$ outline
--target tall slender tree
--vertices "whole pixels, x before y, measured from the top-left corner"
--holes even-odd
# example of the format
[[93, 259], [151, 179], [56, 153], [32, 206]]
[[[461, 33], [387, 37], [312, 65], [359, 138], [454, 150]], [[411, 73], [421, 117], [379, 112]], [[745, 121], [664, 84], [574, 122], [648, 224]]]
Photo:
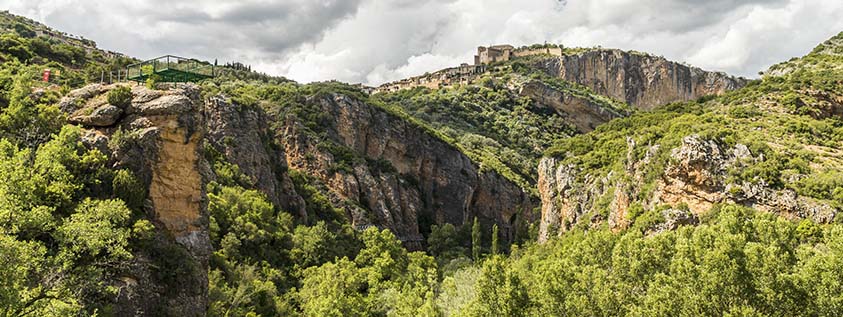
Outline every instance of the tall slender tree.
[[475, 261], [478, 261], [480, 257], [481, 247], [481, 231], [479, 223], [477, 217], [475, 217], [473, 222], [471, 235], [472, 239], [472, 256]]
[[491, 253], [495, 255], [499, 253], [499, 239], [498, 237], [499, 233], [499, 229], [496, 223], [493, 225], [492, 234], [492, 238]]

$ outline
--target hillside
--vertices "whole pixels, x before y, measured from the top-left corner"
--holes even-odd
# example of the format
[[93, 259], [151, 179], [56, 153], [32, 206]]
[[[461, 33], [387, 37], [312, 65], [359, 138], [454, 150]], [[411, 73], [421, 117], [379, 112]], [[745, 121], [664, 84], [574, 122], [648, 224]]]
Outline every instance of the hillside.
[[[222, 75], [193, 84], [104, 82], [103, 73], [120, 70], [135, 59], [97, 49], [94, 42], [62, 33], [25, 18], [0, 14], [0, 265], [0, 310], [4, 315], [205, 316], [650, 316], [781, 315], [836, 316], [843, 308], [843, 233], [838, 212], [843, 206], [843, 120], [842, 32], [806, 56], [771, 67], [760, 80], [751, 81], [688, 66], [644, 53], [600, 48], [557, 48], [558, 54], [530, 54], [480, 65], [481, 72], [458, 73], [448, 85], [377, 91], [334, 81], [306, 84], [249, 71], [250, 67], [234, 62]], [[49, 83], [40, 80], [43, 69], [61, 70]]]
[[[460, 76], [458, 84], [436, 89], [421, 87], [377, 94], [373, 98], [388, 104], [394, 104], [422, 123], [438, 131], [485, 167], [495, 170], [535, 194], [538, 161], [544, 150], [557, 140], [589, 131], [612, 119], [627, 116], [641, 109], [646, 110], [656, 105], [678, 100], [686, 101], [735, 89], [745, 85], [745, 80], [668, 61], [663, 58], [635, 52], [597, 48], [565, 48], [558, 57], [541, 53], [490, 64], [483, 73]], [[434, 73], [425, 77], [440, 76]]]
[[668, 105], [650, 112], [641, 112], [599, 127], [594, 133], [563, 140], [550, 149], [540, 165], [540, 190], [543, 202], [541, 240], [579, 224], [591, 226], [605, 223], [613, 229], [623, 229], [633, 225], [642, 210], [651, 210], [660, 205], [682, 206], [692, 219], [720, 203], [735, 203], [793, 218], [807, 218], [822, 223], [832, 222], [841, 208], [839, 172], [843, 166], [839, 149], [843, 143], [841, 124], [841, 74], [838, 35], [803, 57], [773, 66], [761, 80], [752, 82], [745, 88], [717, 97]]

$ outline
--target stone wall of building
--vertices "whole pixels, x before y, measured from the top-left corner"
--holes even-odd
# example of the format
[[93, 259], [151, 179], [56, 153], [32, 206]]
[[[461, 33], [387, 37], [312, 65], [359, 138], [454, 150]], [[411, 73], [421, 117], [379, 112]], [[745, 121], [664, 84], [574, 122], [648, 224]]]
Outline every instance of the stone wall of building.
[[488, 64], [508, 61], [516, 57], [539, 55], [563, 56], [563, 47], [557, 47], [530, 48], [528, 47], [516, 48], [511, 45], [494, 45], [487, 47], [478, 47], [478, 53], [474, 57], [474, 65], [470, 65], [465, 63], [457, 67], [443, 69], [439, 71], [384, 84], [367, 92], [372, 93], [393, 92], [405, 89], [411, 89], [417, 87], [425, 87], [433, 89], [452, 86], [458, 84], [469, 84], [478, 78], [481, 74], [486, 72]]
[[458, 84], [467, 84], [473, 82], [478, 77], [486, 71], [486, 66], [482, 65], [470, 65], [465, 63], [457, 67], [447, 68], [431, 73], [384, 84], [374, 89], [371, 93], [393, 92], [405, 89], [411, 89], [417, 87], [424, 87], [432, 89], [447, 87]]

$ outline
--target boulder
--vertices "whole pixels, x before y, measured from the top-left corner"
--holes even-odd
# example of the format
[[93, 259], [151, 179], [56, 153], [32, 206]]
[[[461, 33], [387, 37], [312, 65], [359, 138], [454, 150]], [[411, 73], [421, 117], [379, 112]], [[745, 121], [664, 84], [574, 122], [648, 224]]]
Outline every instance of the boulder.
[[90, 115], [73, 115], [68, 120], [72, 123], [80, 124], [85, 126], [98, 127], [106, 127], [114, 125], [119, 120], [123, 113], [123, 110], [118, 107], [109, 104], [105, 104], [96, 108]]

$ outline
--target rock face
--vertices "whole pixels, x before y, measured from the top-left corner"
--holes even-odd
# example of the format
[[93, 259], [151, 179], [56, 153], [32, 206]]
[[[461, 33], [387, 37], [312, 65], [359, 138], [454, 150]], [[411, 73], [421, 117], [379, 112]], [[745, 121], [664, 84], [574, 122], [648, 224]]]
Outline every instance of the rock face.
[[139, 316], [173, 315], [202, 316], [207, 308], [207, 279], [208, 259], [211, 252], [204, 186], [208, 180], [208, 165], [201, 153], [200, 145], [204, 135], [202, 111], [203, 105], [197, 86], [187, 85], [165, 91], [152, 90], [139, 86], [132, 87], [133, 101], [124, 109], [105, 103], [106, 93], [117, 86], [91, 85], [68, 94], [60, 103], [60, 108], [71, 115], [69, 120], [86, 128], [84, 142], [108, 155], [113, 169], [128, 169], [138, 178], [148, 194], [143, 210], [155, 225], [157, 233], [147, 249], [137, 250], [131, 263], [115, 284], [120, 290], [114, 306], [115, 315]]
[[543, 158], [539, 166], [538, 187], [542, 203], [539, 241], [545, 241], [552, 236], [570, 229], [573, 225], [586, 221], [602, 224], [604, 215], [608, 215], [608, 225], [615, 230], [626, 228], [630, 225], [629, 212], [631, 205], [631, 197], [639, 197], [643, 207], [647, 209], [662, 205], [686, 207], [687, 211], [672, 208], [662, 212], [666, 222], [651, 230], [656, 232], [673, 228], [678, 225], [695, 223], [695, 215], [708, 211], [716, 203], [736, 203], [791, 218], [806, 218], [822, 223], [831, 222], [839, 211], [833, 207], [806, 197], [798, 196], [792, 189], [774, 189], [762, 181], [753, 183], [745, 182], [739, 184], [727, 182], [728, 169], [742, 167], [745, 162], [764, 160], [763, 156], [753, 156], [746, 146], [739, 144], [731, 148], [711, 140], [705, 140], [696, 135], [691, 135], [684, 138], [680, 146], [670, 150], [670, 159], [660, 179], [656, 180], [652, 192], [644, 192], [645, 197], [641, 197], [645, 174], [653, 157], [660, 149], [656, 146], [647, 147], [643, 158], [636, 160], [631, 154], [637, 145], [628, 138], [628, 160], [622, 176], [610, 171], [608, 175], [581, 175], [578, 166], [562, 164], [557, 158]]
[[[410, 249], [423, 248], [423, 233], [433, 224], [451, 223], [458, 225], [470, 223], [476, 216], [486, 228], [498, 224], [503, 241], [513, 241], [517, 224], [531, 220], [532, 198], [516, 184], [491, 171], [485, 172], [455, 147], [433, 136], [422, 128], [378, 108], [341, 94], [321, 94], [307, 99], [307, 105], [321, 109], [325, 133], [314, 134], [294, 118], [271, 118], [259, 108], [239, 105], [217, 95], [202, 101], [198, 86], [182, 85], [166, 90], [152, 90], [138, 86], [132, 87], [132, 102], [123, 108], [107, 104], [106, 95], [114, 86], [91, 85], [67, 94], [59, 107], [84, 129], [84, 142], [108, 155], [114, 169], [127, 169], [135, 175], [147, 193], [142, 210], [155, 225], [157, 234], [146, 249], [136, 250], [133, 260], [114, 284], [120, 291], [113, 306], [116, 315], [203, 315], [207, 309], [208, 261], [211, 251], [205, 185], [217, 178], [208, 160], [221, 160], [236, 165], [253, 187], [262, 191], [277, 206], [306, 220], [305, 202], [296, 192], [287, 170], [292, 168], [313, 176], [328, 186], [334, 205], [343, 206], [356, 228], [375, 226], [391, 229]], [[346, 162], [348, 152], [353, 153], [351, 162]], [[211, 152], [219, 157], [209, 158]]]
[[541, 60], [536, 65], [550, 75], [587, 86], [597, 93], [608, 96], [646, 110], [671, 102], [692, 100], [702, 96], [718, 94], [745, 86], [746, 79], [732, 77], [722, 73], [704, 71], [700, 69], [669, 61], [664, 58], [637, 53], [618, 50], [598, 49], [585, 51], [581, 53]]
[[206, 102], [203, 113], [206, 131], [206, 141], [218, 151], [224, 155], [225, 160], [238, 166], [241, 172], [250, 178], [255, 188], [266, 194], [271, 202], [285, 210], [299, 216], [301, 220], [307, 220], [304, 201], [295, 191], [292, 181], [286, 172], [288, 167], [285, 158], [284, 149], [274, 142], [275, 134], [272, 130], [267, 116], [261, 109], [254, 107], [245, 107], [228, 101], [221, 96], [212, 96]]
[[[288, 162], [291, 168], [304, 171], [319, 178], [336, 194], [338, 199], [349, 202], [347, 209], [355, 226], [359, 228], [374, 225], [389, 228], [410, 248], [419, 248], [423, 240], [422, 233], [431, 224], [449, 223], [459, 225], [469, 222], [476, 216], [485, 227], [495, 223], [500, 227], [501, 237], [507, 241], [513, 238], [517, 222], [530, 215], [531, 199], [520, 187], [494, 172], [483, 172], [466, 156], [453, 146], [431, 135], [423, 129], [380, 109], [344, 95], [316, 95], [307, 101], [307, 105], [321, 110], [326, 116], [327, 143], [315, 135], [307, 133], [302, 125], [288, 119], [283, 137]], [[345, 168], [336, 168], [342, 157], [330, 148], [338, 145], [347, 148], [363, 159], [355, 159]]]
[[532, 81], [523, 85], [520, 89], [519, 95], [532, 98], [539, 105], [543, 105], [551, 108], [564, 117], [567, 121], [577, 127], [577, 130], [583, 133], [590, 132], [599, 125], [627, 114], [621, 114], [617, 112], [601, 106], [588, 99], [575, 96], [571, 94], [567, 94], [553, 88], [539, 81]]

